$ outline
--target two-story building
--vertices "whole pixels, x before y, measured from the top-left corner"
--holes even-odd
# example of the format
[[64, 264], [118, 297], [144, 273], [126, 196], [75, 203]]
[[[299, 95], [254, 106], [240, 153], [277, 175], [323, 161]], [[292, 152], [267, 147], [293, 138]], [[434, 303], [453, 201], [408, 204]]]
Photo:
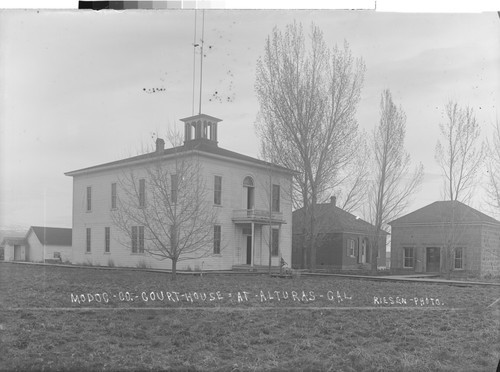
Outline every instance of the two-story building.
[[[159, 162], [167, 168], [180, 159], [188, 161], [195, 158], [206, 187], [205, 200], [216, 213], [211, 247], [206, 247], [210, 252], [202, 257], [178, 261], [177, 269], [229, 270], [236, 266], [263, 266], [268, 264], [270, 250], [272, 266], [278, 266], [282, 257], [287, 262], [291, 262], [292, 210], [290, 196], [293, 171], [276, 165], [219, 147], [217, 138], [219, 119], [205, 114], [200, 114], [182, 119], [185, 128], [183, 145], [165, 149], [163, 139], [157, 139], [155, 151], [121, 160], [65, 173], [73, 178], [73, 262], [82, 264], [127, 266], [132, 267], [143, 265], [153, 268], [171, 269], [171, 259], [160, 260], [147, 253], [148, 240], [142, 226], [131, 226], [129, 234], [116, 224], [116, 216], [120, 207], [119, 199], [129, 191], [122, 189], [124, 173], [134, 174], [137, 184], [138, 196], [151, 203], [151, 186], [145, 169], [153, 163]], [[165, 227], [171, 222], [165, 220]], [[143, 212], [137, 207], [137, 213]]]

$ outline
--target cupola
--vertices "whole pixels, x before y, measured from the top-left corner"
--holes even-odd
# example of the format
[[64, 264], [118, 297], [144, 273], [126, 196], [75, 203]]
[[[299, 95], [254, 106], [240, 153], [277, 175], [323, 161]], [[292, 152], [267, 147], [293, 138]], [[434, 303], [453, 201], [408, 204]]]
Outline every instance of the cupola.
[[187, 145], [191, 143], [198, 142], [202, 141], [217, 146], [217, 129], [218, 123], [223, 120], [204, 114], [199, 114], [194, 116], [193, 116], [182, 119], [180, 119], [185, 125], [184, 144]]

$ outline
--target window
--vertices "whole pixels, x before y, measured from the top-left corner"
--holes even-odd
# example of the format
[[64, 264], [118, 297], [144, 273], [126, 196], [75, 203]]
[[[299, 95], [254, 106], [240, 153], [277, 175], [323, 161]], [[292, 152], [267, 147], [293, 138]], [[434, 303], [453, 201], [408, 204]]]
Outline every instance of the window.
[[279, 229], [272, 229], [272, 239], [271, 252], [271, 256], [278, 256], [279, 254]]
[[214, 176], [214, 204], [217, 205], [221, 205], [222, 187], [222, 177], [220, 176]]
[[112, 183], [111, 186], [111, 209], [116, 209], [117, 201], [117, 190], [116, 183]]
[[132, 226], [132, 253], [144, 253], [144, 226]]
[[355, 257], [355, 241], [352, 239], [347, 239], [347, 255], [350, 257]]
[[110, 251], [110, 227], [105, 227], [105, 253], [109, 253]]
[[272, 211], [275, 212], [279, 212], [280, 210], [280, 186], [278, 185], [273, 185], [272, 188]]
[[405, 247], [407, 248], [403, 248], [403, 255], [404, 253], [403, 262], [403, 267], [406, 268], [413, 268], [414, 266], [414, 251], [413, 247]]
[[171, 177], [171, 202], [173, 203], [177, 203], [178, 185], [178, 177], [176, 174], [172, 174]]
[[86, 209], [88, 212], [92, 210], [92, 187], [90, 186], [87, 187], [86, 196], [86, 200], [87, 202]]
[[213, 253], [216, 254], [220, 254], [221, 240], [221, 225], [214, 225], [214, 246]]
[[454, 268], [457, 269], [462, 269], [464, 268], [463, 263], [463, 248], [455, 248], [455, 252]]
[[145, 179], [140, 179], [139, 182], [139, 207], [141, 207], [141, 208], [145, 206], [145, 201], [146, 197], [145, 192]]
[[91, 252], [91, 228], [86, 228], [86, 252], [89, 253]]

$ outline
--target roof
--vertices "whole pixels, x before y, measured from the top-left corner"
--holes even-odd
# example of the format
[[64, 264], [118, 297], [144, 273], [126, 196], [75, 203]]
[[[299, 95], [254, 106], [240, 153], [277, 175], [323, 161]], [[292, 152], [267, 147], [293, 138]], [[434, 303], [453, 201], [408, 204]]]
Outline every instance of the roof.
[[450, 222], [453, 217], [455, 222], [496, 224], [500, 226], [500, 221], [497, 220], [465, 204], [458, 201], [437, 201], [417, 210], [390, 222], [389, 225], [408, 224], [440, 224]]
[[26, 241], [25, 237], [6, 237], [8, 236], [4, 237], [1, 243], [0, 242], [0, 247], [6, 247], [4, 246], [8, 244], [13, 245], [26, 245]]
[[51, 227], [31, 226], [26, 238], [32, 230], [39, 240], [41, 244], [45, 245], [68, 246], [72, 246], [72, 228], [57, 228]]
[[[315, 205], [315, 217], [317, 222], [316, 227], [316, 233], [350, 232], [367, 234], [373, 233], [374, 229], [373, 225], [350, 213], [338, 207], [331, 203], [324, 203]], [[292, 230], [294, 234], [301, 234], [304, 222], [304, 208], [301, 208], [293, 212], [292, 217]], [[384, 230], [380, 230], [384, 233], [387, 234]]]
[[245, 155], [218, 147], [215, 142], [207, 139], [197, 139], [188, 141], [183, 146], [179, 146], [136, 156], [95, 166], [85, 168], [65, 173], [64, 175], [73, 176], [77, 173], [98, 171], [113, 166], [119, 166], [149, 159], [156, 159], [161, 156], [167, 156], [177, 154], [187, 153], [196, 151], [223, 157], [230, 159], [234, 159], [256, 164], [261, 166], [272, 167], [273, 170], [280, 170], [289, 173], [294, 173], [295, 171], [284, 167], [261, 160]]

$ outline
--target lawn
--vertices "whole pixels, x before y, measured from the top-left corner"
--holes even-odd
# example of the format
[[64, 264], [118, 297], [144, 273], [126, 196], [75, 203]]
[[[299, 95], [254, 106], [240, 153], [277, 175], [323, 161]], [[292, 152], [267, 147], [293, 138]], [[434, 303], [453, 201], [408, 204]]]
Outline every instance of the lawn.
[[251, 370], [406, 371], [495, 371], [500, 355], [500, 301], [489, 307], [500, 295], [500, 287], [439, 285], [435, 284], [384, 282], [334, 277], [270, 278], [264, 275], [228, 275], [180, 276], [174, 283], [168, 274], [129, 270], [101, 270], [93, 268], [70, 268], [0, 263], [0, 370], [143, 370], [147, 369], [244, 371]]

